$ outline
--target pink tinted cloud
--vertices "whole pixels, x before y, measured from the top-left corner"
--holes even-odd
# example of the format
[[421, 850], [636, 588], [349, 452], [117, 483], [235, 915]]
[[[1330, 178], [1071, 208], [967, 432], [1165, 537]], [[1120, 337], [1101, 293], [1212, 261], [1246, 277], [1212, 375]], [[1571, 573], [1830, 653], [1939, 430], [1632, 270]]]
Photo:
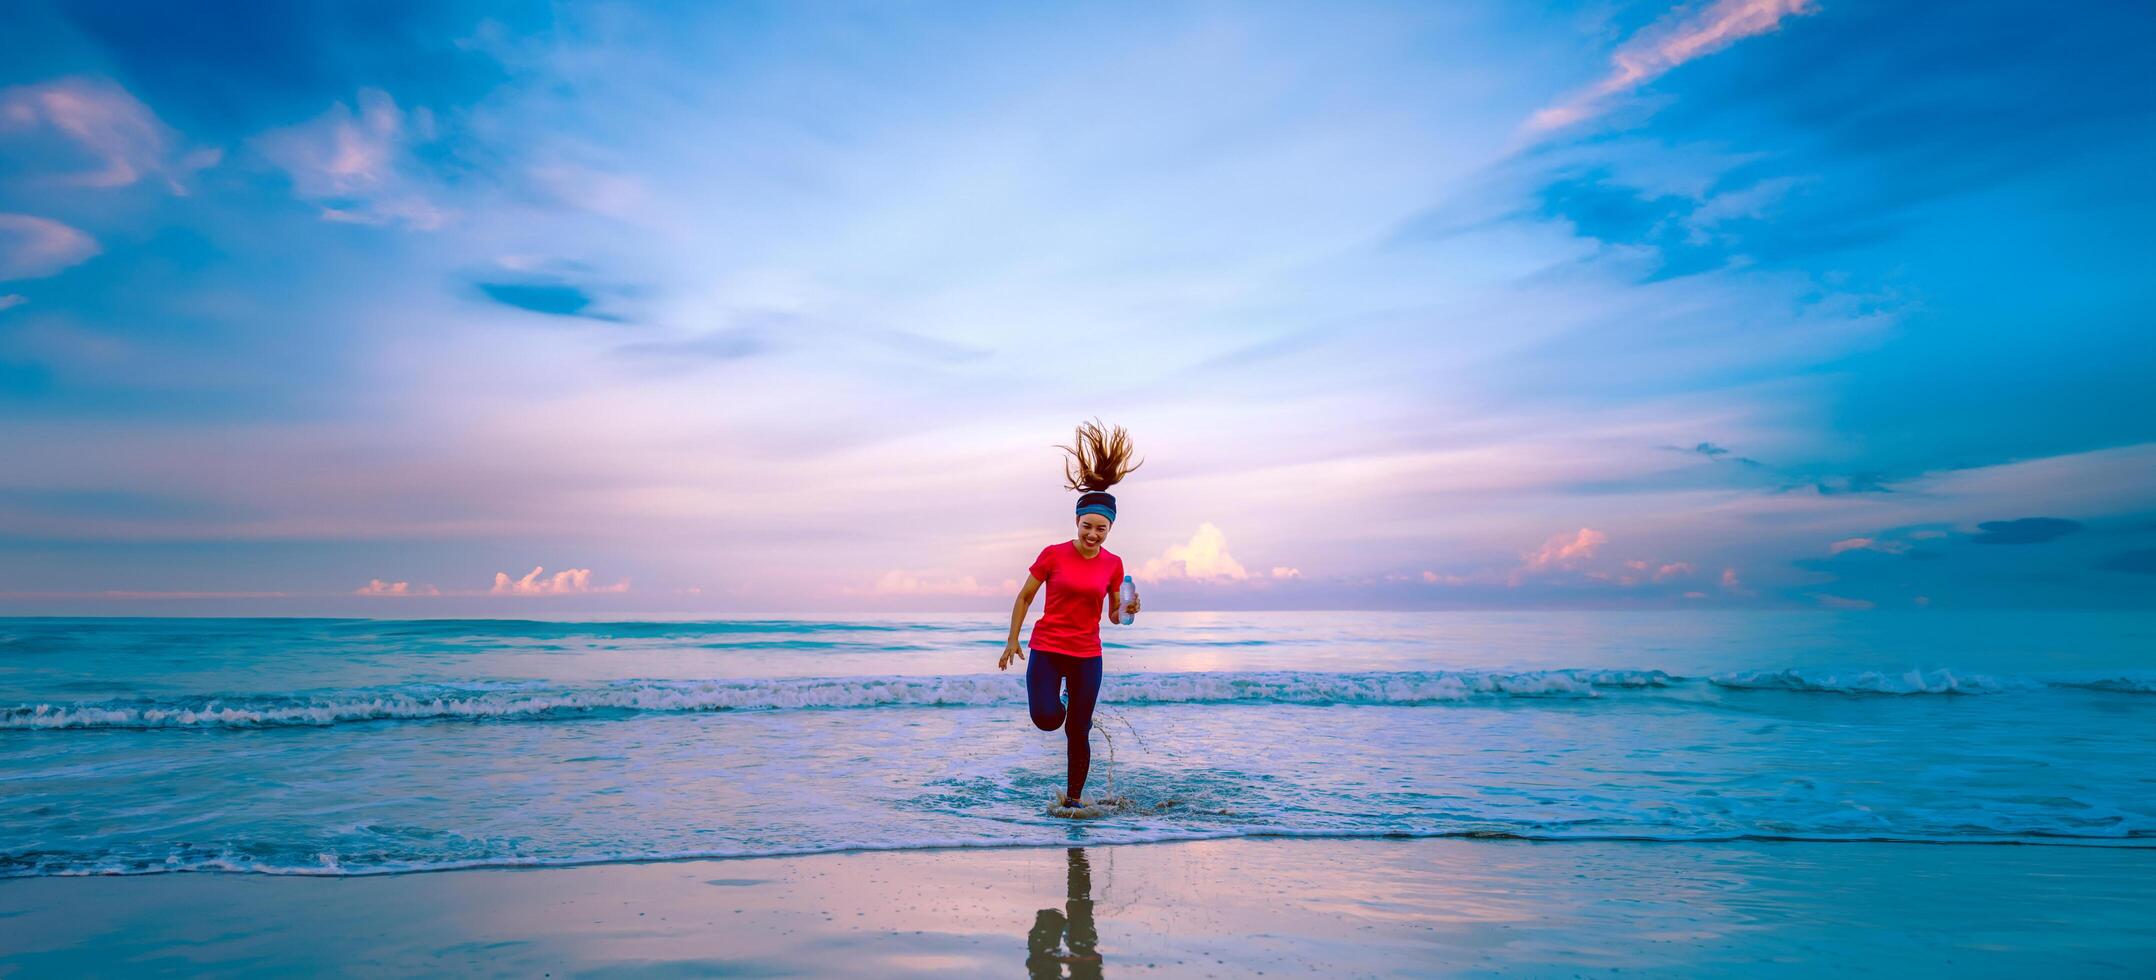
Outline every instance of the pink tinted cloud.
[[1586, 574], [1590, 578], [1627, 587], [1637, 586], [1647, 582], [1662, 583], [1671, 579], [1692, 575], [1697, 569], [1688, 562], [1657, 563], [1645, 560], [1627, 560], [1622, 563], [1622, 569], [1615, 572], [1594, 571]]
[[1420, 572], [1420, 580], [1431, 585], [1458, 586], [1502, 583], [1508, 587], [1518, 588], [1538, 579], [1550, 579], [1562, 573], [1575, 573], [1588, 580], [1629, 588], [1652, 582], [1661, 583], [1697, 574], [1697, 568], [1690, 562], [1628, 559], [1600, 568], [1590, 566], [1609, 539], [1607, 533], [1583, 526], [1575, 531], [1552, 535], [1539, 548], [1522, 554], [1519, 564], [1509, 569], [1486, 569], [1462, 575], [1428, 570]]
[[404, 173], [408, 143], [431, 138], [434, 129], [432, 116], [423, 109], [407, 115], [387, 92], [369, 88], [357, 93], [357, 111], [339, 101], [313, 120], [263, 135], [255, 143], [265, 157], [288, 173], [296, 196], [319, 204], [323, 220], [374, 225], [399, 224], [421, 229], [436, 229], [446, 222], [450, 212], [432, 203], [416, 182]]
[[439, 596], [443, 593], [436, 586], [428, 585], [415, 587], [406, 581], [386, 582], [380, 579], [371, 579], [367, 585], [355, 590], [354, 594], [368, 596]]
[[1572, 533], [1553, 535], [1538, 549], [1523, 556], [1522, 565], [1512, 573], [1508, 584], [1515, 586], [1522, 584], [1528, 577], [1545, 572], [1573, 569], [1594, 556], [1598, 548], [1607, 542], [1607, 535], [1600, 531], [1584, 527]]
[[593, 586], [590, 580], [591, 570], [587, 568], [571, 568], [546, 577], [543, 566], [535, 566], [530, 572], [517, 579], [511, 579], [506, 572], [497, 572], [489, 595], [554, 595], [628, 592], [630, 584], [625, 580], [606, 586]]
[[[1251, 578], [1247, 569], [1228, 552], [1224, 533], [1214, 524], [1207, 522], [1200, 525], [1188, 542], [1170, 546], [1161, 556], [1148, 560], [1131, 574], [1136, 580], [1151, 582], [1171, 579], [1216, 582], [1238, 582]], [[1276, 571], [1274, 577], [1289, 577]]]
[[1533, 113], [1526, 126], [1532, 131], [1548, 131], [1570, 126], [1602, 112], [1608, 99], [1624, 94], [1689, 61], [1718, 51], [1745, 38], [1775, 31], [1786, 18], [1811, 14], [1819, 8], [1810, 0], [1717, 0], [1696, 12], [1669, 17], [1631, 37], [1612, 55], [1610, 72], [1597, 83], [1559, 103]]
[[85, 232], [57, 221], [32, 215], [0, 213], [0, 280], [32, 279], [50, 276], [87, 260], [101, 252], [98, 243]]
[[129, 186], [149, 176], [162, 176], [172, 194], [187, 194], [183, 178], [219, 162], [223, 153], [215, 148], [202, 148], [182, 153], [177, 151], [178, 138], [147, 107], [119, 85], [107, 79], [73, 77], [0, 89], [0, 132], [19, 133], [46, 130], [57, 134], [95, 161], [94, 167], [61, 176], [61, 183], [100, 188]]

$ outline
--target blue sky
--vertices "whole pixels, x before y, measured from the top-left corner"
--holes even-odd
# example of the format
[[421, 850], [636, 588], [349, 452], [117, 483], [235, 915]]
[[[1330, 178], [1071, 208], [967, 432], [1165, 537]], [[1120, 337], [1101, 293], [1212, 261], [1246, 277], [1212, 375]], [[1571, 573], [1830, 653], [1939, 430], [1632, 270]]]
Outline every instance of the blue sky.
[[2156, 340], [2151, 340], [2156, 84], [2144, 66], [2156, 15], [2127, 3], [2056, 13], [2014, 4], [1719, 0], [1687, 4], [1112, 5], [310, 4], [16, 4], [0, 53], [0, 612], [262, 612], [390, 615], [1001, 608], [1037, 549], [1070, 533], [1055, 444], [1089, 416], [1130, 426], [1145, 456], [1111, 540], [1161, 608], [1786, 607], [1873, 609], [2148, 606], [2156, 594]]

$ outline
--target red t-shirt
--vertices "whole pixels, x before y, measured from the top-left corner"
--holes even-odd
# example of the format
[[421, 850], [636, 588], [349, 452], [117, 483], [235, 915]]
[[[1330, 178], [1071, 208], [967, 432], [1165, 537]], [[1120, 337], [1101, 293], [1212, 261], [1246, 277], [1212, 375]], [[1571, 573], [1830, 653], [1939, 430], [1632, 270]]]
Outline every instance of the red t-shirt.
[[1034, 649], [1081, 657], [1101, 657], [1099, 629], [1108, 595], [1120, 586], [1124, 573], [1122, 559], [1103, 548], [1090, 560], [1079, 555], [1075, 541], [1066, 541], [1044, 548], [1029, 569], [1030, 576], [1046, 584], [1047, 596], [1044, 613], [1034, 624], [1030, 643]]

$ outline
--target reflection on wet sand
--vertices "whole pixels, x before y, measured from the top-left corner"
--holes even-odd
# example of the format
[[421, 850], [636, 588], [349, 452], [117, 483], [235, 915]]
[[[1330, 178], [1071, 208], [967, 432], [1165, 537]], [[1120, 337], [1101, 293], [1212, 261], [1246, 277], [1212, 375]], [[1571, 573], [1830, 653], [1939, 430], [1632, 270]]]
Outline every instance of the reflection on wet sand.
[[1027, 969], [1031, 978], [1070, 978], [1074, 980], [1103, 977], [1102, 961], [1097, 949], [1098, 933], [1094, 922], [1090, 870], [1085, 849], [1072, 847], [1068, 851], [1067, 899], [1063, 910], [1049, 908], [1038, 911], [1028, 937]]

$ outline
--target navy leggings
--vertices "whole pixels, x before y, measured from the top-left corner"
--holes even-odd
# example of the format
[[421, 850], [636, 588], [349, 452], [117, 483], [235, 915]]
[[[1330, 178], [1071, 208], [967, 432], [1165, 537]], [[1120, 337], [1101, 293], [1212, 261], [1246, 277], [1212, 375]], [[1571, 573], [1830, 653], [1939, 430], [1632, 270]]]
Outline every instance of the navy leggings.
[[[1075, 802], [1080, 796], [1090, 768], [1089, 733], [1102, 679], [1102, 657], [1080, 657], [1034, 649], [1028, 659], [1027, 682], [1029, 709], [1033, 723], [1044, 732], [1062, 726], [1068, 745], [1067, 793]], [[1067, 687], [1068, 707], [1059, 700], [1059, 688]]]

